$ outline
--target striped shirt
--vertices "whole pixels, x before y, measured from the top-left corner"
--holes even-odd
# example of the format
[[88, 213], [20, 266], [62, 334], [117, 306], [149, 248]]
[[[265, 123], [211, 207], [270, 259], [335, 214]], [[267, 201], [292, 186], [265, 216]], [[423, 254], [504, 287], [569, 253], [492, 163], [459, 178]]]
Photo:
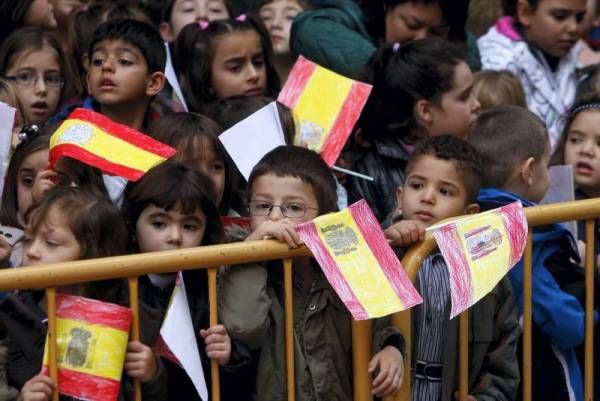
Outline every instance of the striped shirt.
[[[447, 312], [447, 306], [450, 296], [449, 274], [443, 257], [439, 253], [429, 256], [423, 263], [418, 274], [423, 302], [421, 309], [421, 322], [416, 333], [416, 360], [428, 363], [443, 364], [443, 347], [446, 323], [448, 319]], [[437, 401], [441, 398], [442, 381], [432, 381], [421, 378], [415, 377], [412, 389], [412, 401]]]

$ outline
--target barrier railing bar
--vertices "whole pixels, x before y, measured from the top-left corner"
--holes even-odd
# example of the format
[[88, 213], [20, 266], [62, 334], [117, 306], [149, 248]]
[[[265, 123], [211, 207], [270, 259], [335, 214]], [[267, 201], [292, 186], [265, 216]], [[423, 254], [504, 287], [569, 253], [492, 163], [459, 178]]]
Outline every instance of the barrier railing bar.
[[596, 268], [595, 265], [595, 235], [594, 231], [595, 221], [589, 218], [586, 222], [586, 237], [585, 274], [586, 297], [585, 302], [585, 347], [584, 370], [585, 374], [584, 389], [584, 397], [585, 401], [592, 401], [594, 396], [593, 391], [593, 370], [594, 372], [593, 359], [594, 352], [593, 347], [593, 336], [594, 324], [593, 320], [594, 300], [594, 277]]
[[464, 400], [469, 392], [468, 370], [469, 366], [468, 359], [468, 354], [469, 312], [468, 309], [459, 315], [459, 388], [459, 400]]
[[[54, 382], [58, 384], [57, 338], [56, 315], [56, 287], [48, 287], [45, 292], [48, 321], [48, 336], [49, 340], [48, 355], [48, 365], [50, 377]], [[59, 390], [57, 385], [52, 394], [52, 401], [59, 401]]]
[[292, 259], [284, 259], [283, 263], [284, 275], [284, 293], [285, 333], [286, 370], [287, 386], [288, 401], [295, 401], [295, 367], [294, 344], [294, 321], [293, 298], [293, 290]]
[[[210, 267], [208, 270], [208, 282], [209, 304], [209, 318], [210, 328], [218, 324], [217, 288], [217, 277], [218, 267]], [[211, 359], [211, 387], [212, 401], [220, 401], [220, 386], [219, 365], [216, 359]]]
[[[138, 277], [128, 277], [129, 301], [129, 306], [131, 310], [132, 315], [131, 330], [131, 341], [140, 341], [139, 322], [139, 296]], [[141, 384], [138, 380], [134, 380], [134, 401], [142, 401]]]
[[526, 247], [524, 252], [523, 261], [523, 314], [522, 318], [523, 322], [523, 337], [522, 377], [523, 401], [531, 401], [532, 393], [532, 376], [531, 372], [532, 344], [532, 236], [532, 229], [530, 225], [528, 232]]
[[[371, 376], [368, 371], [368, 366], [371, 354], [372, 344], [372, 337], [371, 320], [356, 321], [352, 320], [353, 377], [354, 397], [354, 401], [370, 401], [373, 399], [371, 383]], [[362, 347], [369, 352], [355, 352]]]

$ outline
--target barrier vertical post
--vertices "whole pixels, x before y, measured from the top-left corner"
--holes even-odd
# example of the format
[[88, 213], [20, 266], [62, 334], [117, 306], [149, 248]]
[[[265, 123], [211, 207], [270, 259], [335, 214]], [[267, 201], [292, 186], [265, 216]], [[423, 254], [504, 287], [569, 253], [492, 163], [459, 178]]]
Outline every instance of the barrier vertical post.
[[403, 381], [399, 391], [394, 397], [388, 397], [388, 401], [397, 401], [410, 400], [411, 396], [412, 374], [411, 370], [412, 360], [412, 313], [410, 309], [394, 314], [392, 317], [392, 325], [398, 328], [403, 335], [405, 343], [404, 360], [404, 368]]
[[459, 400], [464, 400], [468, 394], [468, 349], [469, 315], [468, 309], [459, 315]]
[[585, 274], [586, 300], [585, 301], [585, 337], [584, 380], [584, 397], [585, 401], [593, 401], [593, 396], [594, 364], [593, 357], [594, 353], [593, 346], [593, 337], [594, 323], [593, 319], [594, 305], [594, 286], [595, 264], [595, 239], [594, 230], [595, 222], [592, 218], [586, 221], [586, 237]]
[[526, 246], [523, 259], [523, 359], [522, 364], [523, 378], [523, 401], [531, 401], [532, 393], [532, 378], [531, 369], [532, 347], [532, 229], [529, 227]]
[[[209, 311], [209, 321], [211, 327], [218, 324], [217, 288], [217, 273], [218, 267], [212, 267], [208, 269]], [[211, 399], [214, 401], [220, 401], [220, 387], [219, 366], [217, 361], [211, 358], [211, 377], [212, 395]]]
[[[128, 279], [129, 297], [129, 305], [132, 313], [131, 336], [132, 341], [140, 341], [139, 320], [139, 296], [138, 277], [132, 277]], [[140, 380], [134, 379], [134, 401], [142, 401], [141, 385]]]
[[57, 356], [57, 348], [56, 305], [56, 290], [54, 287], [50, 287], [45, 290], [48, 321], [48, 335], [49, 353], [48, 364], [50, 377], [57, 385], [52, 394], [52, 401], [59, 401], [58, 377]]
[[370, 360], [372, 343], [371, 336], [371, 320], [355, 321], [353, 319], [352, 324], [353, 375], [354, 387], [354, 401], [371, 401], [373, 398], [371, 384], [371, 376], [368, 371], [368, 365]]
[[292, 263], [292, 259], [286, 259], [283, 261], [284, 277], [284, 287], [285, 299], [284, 303], [285, 313], [285, 340], [286, 362], [287, 391], [288, 401], [295, 401], [295, 373], [294, 340], [294, 321], [293, 298], [293, 286]]

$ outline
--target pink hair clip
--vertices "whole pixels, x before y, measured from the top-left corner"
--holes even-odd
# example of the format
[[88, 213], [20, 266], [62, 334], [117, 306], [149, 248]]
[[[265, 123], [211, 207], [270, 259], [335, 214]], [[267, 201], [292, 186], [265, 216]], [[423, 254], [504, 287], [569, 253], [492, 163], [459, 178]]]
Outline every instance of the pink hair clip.
[[200, 20], [202, 21], [199, 21], [199, 25], [201, 30], [204, 30], [208, 28], [210, 24], [209, 21], [204, 20]]
[[244, 22], [248, 19], [247, 18], [246, 14], [242, 14], [237, 17], [236, 18], [237, 21], [242, 22]]

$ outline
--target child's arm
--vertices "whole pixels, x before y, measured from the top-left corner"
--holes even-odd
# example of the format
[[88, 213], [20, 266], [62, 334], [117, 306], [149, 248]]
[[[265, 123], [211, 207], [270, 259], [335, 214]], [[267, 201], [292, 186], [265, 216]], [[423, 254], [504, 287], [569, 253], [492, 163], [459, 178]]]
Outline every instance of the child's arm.
[[215, 325], [205, 330], [201, 328], [200, 334], [204, 340], [207, 356], [211, 359], [216, 359], [221, 366], [227, 365], [229, 363], [231, 356], [231, 340], [224, 325]]
[[124, 368], [127, 375], [133, 379], [137, 379], [142, 383], [150, 382], [156, 376], [158, 369], [157, 359], [150, 347], [138, 341], [130, 341], [127, 346], [125, 362]]
[[375, 374], [372, 384], [373, 394], [379, 397], [388, 396], [394, 394], [399, 390], [403, 380], [404, 366], [404, 360], [402, 354], [398, 348], [388, 345], [374, 355], [369, 364], [368, 370], [370, 374]]
[[52, 393], [56, 386], [54, 382], [51, 378], [47, 376], [42, 374], [38, 374], [27, 381], [24, 385], [21, 391], [20, 395], [23, 401], [50, 401], [52, 397]]
[[403, 220], [393, 224], [384, 231], [384, 233], [391, 246], [402, 247], [407, 247], [417, 242], [425, 240], [425, 233], [426, 225], [422, 222], [415, 220]]
[[246, 241], [261, 240], [268, 238], [274, 238], [283, 243], [285, 243], [291, 248], [297, 248], [303, 244], [295, 229], [296, 223], [287, 218], [275, 221], [270, 220], [266, 221], [262, 224], [244, 240]]

